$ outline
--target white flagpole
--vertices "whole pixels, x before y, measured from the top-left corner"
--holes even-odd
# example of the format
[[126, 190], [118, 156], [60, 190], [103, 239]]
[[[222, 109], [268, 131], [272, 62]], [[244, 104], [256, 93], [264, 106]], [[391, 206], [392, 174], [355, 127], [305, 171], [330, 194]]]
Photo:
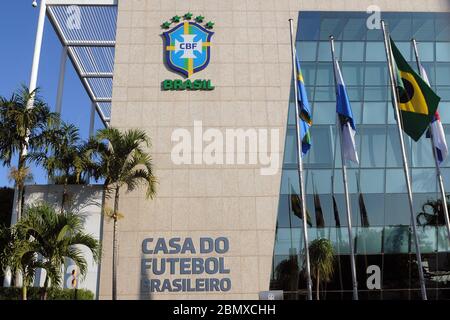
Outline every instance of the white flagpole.
[[[446, 198], [445, 190], [441, 173], [440, 166], [437, 154], [436, 147], [434, 143], [433, 137], [433, 133], [431, 129], [431, 123], [429, 129], [430, 138], [436, 169], [436, 173], [440, 189], [445, 220], [447, 230], [449, 239], [450, 241], [450, 221], [448, 213], [448, 208]], [[412, 39], [413, 46], [418, 69], [420, 76], [423, 76], [421, 66], [417, 45], [416, 40]]]
[[419, 242], [417, 233], [416, 220], [414, 215], [413, 202], [413, 198], [408, 163], [407, 161], [405, 147], [398, 102], [398, 93], [396, 87], [392, 62], [392, 52], [384, 21], [382, 19], [381, 24], [384, 38], [385, 50], [388, 63], [389, 72], [391, 89], [393, 97], [394, 110], [397, 121], [397, 125], [401, 148], [405, 178], [407, 187], [409, 203], [414, 240], [417, 263], [418, 263], [418, 269], [421, 291], [422, 299], [427, 301], [427, 296], [423, 271], [423, 267]]
[[294, 85], [294, 99], [295, 103], [296, 125], [297, 145], [298, 153], [298, 171], [300, 190], [301, 203], [300, 204], [302, 212], [303, 220], [303, 231], [305, 251], [306, 268], [307, 284], [308, 296], [308, 300], [312, 300], [312, 285], [310, 267], [310, 263], [308, 241], [307, 219], [305, 203], [305, 197], [303, 175], [302, 148], [302, 143], [300, 135], [300, 123], [298, 99], [297, 76], [297, 72], [295, 52], [294, 38], [293, 19], [289, 19], [290, 29], [291, 50], [292, 56], [293, 75]]
[[[353, 295], [353, 300], [358, 300], [358, 290], [355, 259], [354, 247], [352, 229], [352, 223], [350, 203], [349, 197], [347, 175], [346, 165], [343, 153], [342, 144], [343, 146], [341, 129], [339, 123], [339, 118], [337, 114], [336, 128], [339, 133], [341, 149], [341, 154], [342, 170], [344, 189], [346, 208], [348, 227], [349, 242], [351, 266], [352, 279]], [[335, 62], [335, 58], [334, 37], [330, 35], [331, 50], [335, 83], [335, 86], [337, 86], [337, 80], [336, 71], [334, 66]], [[336, 89], [336, 97], [337, 95], [337, 87]]]

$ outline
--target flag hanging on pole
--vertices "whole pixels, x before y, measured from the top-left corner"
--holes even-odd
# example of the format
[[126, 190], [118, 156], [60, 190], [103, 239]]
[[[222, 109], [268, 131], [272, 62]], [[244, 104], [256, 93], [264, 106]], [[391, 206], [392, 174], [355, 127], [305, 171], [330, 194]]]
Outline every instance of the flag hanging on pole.
[[[302, 214], [301, 205], [300, 207], [301, 200], [298, 194], [297, 195], [291, 185], [291, 191], [290, 195], [291, 201], [291, 207], [294, 214], [296, 216], [300, 219], [302, 220]], [[307, 224], [311, 227], [312, 225], [311, 218], [309, 213], [306, 209], [307, 220]]]
[[361, 227], [370, 227], [369, 218], [368, 219], [368, 214], [364, 200], [363, 195], [360, 188], [359, 178], [358, 177], [357, 181], [358, 203], [360, 211], [361, 223]]
[[333, 209], [335, 221], [336, 227], [339, 228], [341, 227], [340, 219], [337, 205], [334, 193], [332, 196], [333, 204]]
[[336, 110], [340, 123], [340, 127], [342, 134], [342, 142], [341, 151], [344, 159], [359, 163], [358, 155], [357, 153], [355, 141], [356, 128], [354, 123], [352, 111], [348, 96], [341, 72], [339, 65], [337, 60], [334, 60], [334, 65], [336, 77], [336, 91], [337, 95], [336, 102]]
[[296, 65], [297, 71], [296, 82], [298, 95], [297, 99], [299, 103], [300, 130], [300, 136], [302, 144], [302, 152], [305, 156], [311, 147], [311, 143], [310, 128], [312, 124], [312, 120], [310, 108], [306, 90], [299, 60], [296, 53]]
[[316, 221], [316, 227], [319, 228], [323, 228], [325, 227], [325, 223], [319, 195], [315, 192], [314, 193], [314, 202]]
[[392, 39], [390, 37], [390, 42], [392, 50], [392, 55], [394, 63], [394, 71], [396, 86], [398, 93], [398, 105], [402, 120], [403, 129], [406, 134], [410, 136], [413, 140], [418, 141], [434, 118], [440, 99], [425, 81], [411, 68], [402, 55]]
[[[439, 164], [440, 164], [444, 161], [448, 154], [448, 147], [446, 141], [444, 130], [442, 124], [440, 120], [440, 116], [438, 111], [436, 111], [430, 126], [431, 131], [434, 144], [436, 150], [436, 154]], [[424, 67], [420, 64], [420, 72], [424, 81], [429, 85], [430, 85], [429, 79], [426, 71]], [[426, 138], [431, 138], [428, 134]]]

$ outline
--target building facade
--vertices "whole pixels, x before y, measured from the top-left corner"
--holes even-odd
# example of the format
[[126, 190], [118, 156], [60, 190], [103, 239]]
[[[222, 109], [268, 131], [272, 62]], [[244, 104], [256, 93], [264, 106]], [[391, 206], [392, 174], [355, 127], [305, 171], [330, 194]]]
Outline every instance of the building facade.
[[[374, 20], [378, 9], [390, 28], [392, 36], [408, 60], [414, 61], [409, 40], [415, 36], [433, 87], [441, 97], [440, 111], [443, 124], [450, 124], [450, 114], [445, 107], [450, 103], [450, 47], [450, 4], [446, 1], [294, 1], [284, 0], [182, 1], [143, 0], [139, 1], [119, 1], [114, 72], [111, 125], [121, 129], [144, 128], [152, 139], [151, 153], [159, 183], [155, 200], [146, 199], [144, 190], [123, 193], [119, 207], [124, 216], [119, 222], [118, 294], [120, 299], [257, 299], [262, 291], [284, 290], [286, 298], [305, 299], [305, 283], [300, 272], [294, 271], [302, 265], [300, 220], [290, 212], [289, 194], [298, 193], [289, 19], [294, 19], [297, 48], [313, 112], [312, 148], [305, 160], [307, 206], [314, 224], [308, 231], [310, 239], [325, 237], [333, 241], [339, 262], [332, 280], [324, 292], [329, 298], [349, 298], [351, 283], [339, 150], [335, 132], [335, 104], [332, 67], [328, 37], [333, 33], [356, 120], [360, 165], [349, 168], [359, 286], [362, 299], [417, 298], [417, 278], [411, 246], [406, 192], [388, 87], [388, 77], [381, 32]], [[450, 269], [448, 240], [443, 225], [420, 227], [421, 246], [428, 276], [427, 285], [433, 298], [445, 298], [446, 274]], [[422, 138], [418, 143], [408, 142], [408, 155], [412, 170], [415, 206], [419, 215], [425, 202], [438, 197], [429, 139]], [[209, 52], [202, 65], [190, 65], [188, 55], [186, 65], [180, 65], [170, 51], [179, 49], [197, 51], [165, 36], [182, 24], [186, 35], [193, 31], [191, 21], [214, 35], [202, 42], [202, 53]], [[112, 223], [105, 219], [99, 295], [101, 299], [111, 299]], [[369, 265], [381, 269], [381, 289], [369, 289], [366, 282]], [[315, 228], [313, 194], [318, 195], [325, 220], [325, 228]], [[332, 190], [335, 194], [342, 228], [336, 228], [332, 206]], [[363, 201], [370, 225], [361, 228], [360, 210]], [[444, 180], [450, 180], [448, 159], [443, 168]], [[174, 66], [187, 71], [187, 77], [174, 70]], [[205, 85], [194, 90], [196, 79]], [[296, 257], [294, 265], [285, 262], [292, 256]]]

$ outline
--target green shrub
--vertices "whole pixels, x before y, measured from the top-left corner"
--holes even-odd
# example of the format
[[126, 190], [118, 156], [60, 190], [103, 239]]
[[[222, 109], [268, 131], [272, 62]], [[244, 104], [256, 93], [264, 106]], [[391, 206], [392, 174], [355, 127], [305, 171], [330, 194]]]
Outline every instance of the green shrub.
[[[48, 288], [48, 300], [75, 300], [75, 289]], [[22, 289], [14, 287], [4, 288], [6, 287], [0, 287], [0, 300], [21, 300]], [[94, 295], [91, 291], [83, 289], [77, 289], [76, 296], [76, 300], [94, 300]], [[40, 300], [41, 294], [41, 288], [31, 287], [27, 291], [28, 300]]]

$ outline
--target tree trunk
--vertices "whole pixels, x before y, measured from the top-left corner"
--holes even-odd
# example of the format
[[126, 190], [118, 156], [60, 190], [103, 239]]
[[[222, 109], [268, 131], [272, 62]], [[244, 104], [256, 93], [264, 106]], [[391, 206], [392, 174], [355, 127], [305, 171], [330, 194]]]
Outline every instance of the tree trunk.
[[27, 285], [24, 281], [22, 288], [22, 300], [27, 300]]
[[41, 295], [41, 300], [47, 300], [48, 292], [47, 292], [49, 281], [49, 277], [47, 273], [46, 276], [42, 290]]
[[320, 281], [320, 275], [319, 271], [317, 271], [316, 284], [316, 300], [320, 300], [320, 295], [319, 297], [320, 289], [319, 291]]
[[66, 203], [67, 191], [67, 178], [66, 176], [63, 188], [62, 200], [61, 204], [61, 208], [60, 213], [63, 214], [64, 212], [64, 207]]
[[[17, 181], [16, 179], [17, 190], [18, 194], [16, 206], [17, 206], [17, 222], [21, 219], [22, 215], [22, 205], [23, 197], [24, 181]], [[18, 164], [18, 168], [17, 168], [19, 176], [21, 174], [22, 170], [25, 166], [25, 160], [23, 155], [19, 154]], [[24, 149], [22, 146], [21, 151], [22, 153]]]
[[112, 275], [112, 298], [113, 300], [117, 300], [117, 270], [118, 248], [118, 223], [119, 198], [119, 187], [116, 187], [115, 194], [114, 209], [113, 218], [114, 222], [113, 229], [113, 255], [112, 262], [113, 266]]

